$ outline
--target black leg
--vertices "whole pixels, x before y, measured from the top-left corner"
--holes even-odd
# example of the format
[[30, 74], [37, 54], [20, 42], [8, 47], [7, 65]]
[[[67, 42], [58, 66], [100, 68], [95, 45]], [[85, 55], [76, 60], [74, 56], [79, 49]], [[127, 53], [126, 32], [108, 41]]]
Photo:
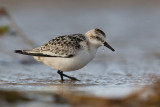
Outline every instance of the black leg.
[[57, 72], [60, 76], [61, 77], [61, 81], [65, 81], [63, 79], [63, 71], [58, 70]]
[[64, 81], [63, 79], [63, 75], [64, 76], [72, 80], [74, 80], [81, 81], [79, 80], [74, 77], [69, 76], [65, 74], [63, 74], [63, 71], [58, 70], [57, 73], [61, 76], [61, 80]]

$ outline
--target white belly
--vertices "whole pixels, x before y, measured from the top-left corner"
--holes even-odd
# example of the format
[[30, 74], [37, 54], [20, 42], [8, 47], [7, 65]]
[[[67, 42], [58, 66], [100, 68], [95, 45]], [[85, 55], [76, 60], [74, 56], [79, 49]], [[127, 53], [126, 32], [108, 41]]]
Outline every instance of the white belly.
[[43, 63], [48, 66], [57, 70], [66, 71], [72, 71], [77, 70], [83, 67], [87, 64], [94, 58], [95, 54], [91, 54], [87, 52], [89, 51], [82, 51], [80, 52], [76, 55], [70, 58], [53, 57], [40, 57], [34, 56], [35, 59], [42, 62]]

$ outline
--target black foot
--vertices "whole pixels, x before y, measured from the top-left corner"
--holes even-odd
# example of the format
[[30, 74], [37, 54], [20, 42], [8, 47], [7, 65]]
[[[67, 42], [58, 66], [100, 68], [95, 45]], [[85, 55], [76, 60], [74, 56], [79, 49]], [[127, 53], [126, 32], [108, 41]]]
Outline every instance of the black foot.
[[65, 81], [63, 80], [63, 76], [64, 76], [72, 80], [79, 81], [81, 80], [79, 80], [74, 77], [69, 76], [65, 74], [63, 74], [63, 71], [58, 70], [57, 72], [60, 76], [62, 81]]

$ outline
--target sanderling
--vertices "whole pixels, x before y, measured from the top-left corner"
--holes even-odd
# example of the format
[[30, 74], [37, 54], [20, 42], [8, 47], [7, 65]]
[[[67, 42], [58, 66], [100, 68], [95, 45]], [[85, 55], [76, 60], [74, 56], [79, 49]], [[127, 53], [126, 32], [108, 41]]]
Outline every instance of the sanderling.
[[58, 70], [57, 72], [60, 76], [62, 81], [64, 80], [63, 77], [64, 76], [69, 78], [72, 80], [79, 80], [75, 78], [64, 74], [63, 72], [68, 71], [72, 71], [77, 70], [83, 67], [87, 64], [95, 57], [97, 49], [101, 46], [105, 46], [112, 50], [112, 51], [116, 51], [105, 41], [106, 36], [104, 32], [102, 30], [98, 29], [93, 29], [84, 34], [73, 34], [61, 36], [55, 38], [51, 40], [47, 43], [39, 47], [35, 48], [31, 50], [15, 50], [16, 54], [17, 53], [34, 56], [32, 57], [37, 60], [54, 69]]

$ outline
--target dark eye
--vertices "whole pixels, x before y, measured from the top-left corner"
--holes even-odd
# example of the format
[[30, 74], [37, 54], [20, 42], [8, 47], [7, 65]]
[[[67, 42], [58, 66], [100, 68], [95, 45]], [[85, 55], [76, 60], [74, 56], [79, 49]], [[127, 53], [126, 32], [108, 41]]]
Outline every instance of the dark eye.
[[99, 39], [99, 37], [96, 37], [96, 39]]

